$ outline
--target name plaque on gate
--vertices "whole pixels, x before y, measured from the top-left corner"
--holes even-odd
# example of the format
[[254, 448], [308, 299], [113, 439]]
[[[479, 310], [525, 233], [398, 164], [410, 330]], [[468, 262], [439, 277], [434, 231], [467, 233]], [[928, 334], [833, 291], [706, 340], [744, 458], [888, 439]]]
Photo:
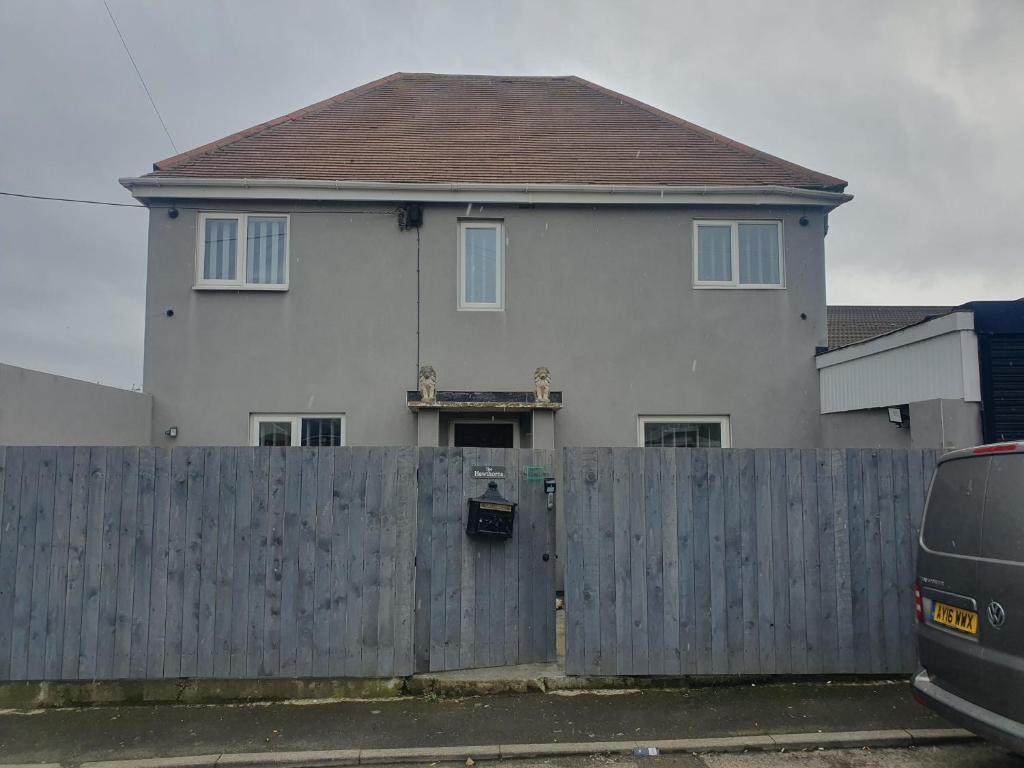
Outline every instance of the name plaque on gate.
[[472, 476], [474, 479], [495, 480], [502, 480], [506, 479], [505, 466], [472, 466]]

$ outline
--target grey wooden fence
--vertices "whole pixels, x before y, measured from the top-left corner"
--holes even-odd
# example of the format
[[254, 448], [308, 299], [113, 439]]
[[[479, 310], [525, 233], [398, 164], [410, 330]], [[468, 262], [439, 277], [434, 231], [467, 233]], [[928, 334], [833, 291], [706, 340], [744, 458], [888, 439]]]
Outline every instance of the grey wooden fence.
[[571, 449], [564, 450], [565, 511], [568, 542], [566, 570], [567, 668], [568, 674], [909, 673], [915, 662], [912, 586], [915, 548], [921, 513], [938, 452], [914, 450]]
[[62, 448], [0, 448], [0, 680], [216, 677], [390, 676], [412, 673], [416, 463], [416, 449], [398, 448]]
[[[550, 451], [466, 448], [424, 448], [419, 452], [419, 475], [416, 640], [417, 671], [462, 669], [555, 660], [555, 513], [546, 509], [546, 500], [541, 479], [527, 479], [523, 470], [528, 466], [543, 467], [546, 475], [553, 473], [554, 453]], [[506, 479], [496, 481], [502, 494], [519, 505], [511, 540], [500, 542], [479, 541], [465, 536], [466, 499], [485, 492], [488, 480], [473, 478], [473, 466], [502, 466]]]

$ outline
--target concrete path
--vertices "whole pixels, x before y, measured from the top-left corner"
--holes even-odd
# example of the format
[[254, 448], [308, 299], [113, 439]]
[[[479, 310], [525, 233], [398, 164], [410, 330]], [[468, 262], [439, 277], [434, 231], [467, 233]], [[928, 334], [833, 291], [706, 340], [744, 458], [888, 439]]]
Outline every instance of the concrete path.
[[455, 700], [422, 698], [295, 704], [101, 707], [0, 714], [0, 764], [53, 763], [76, 764], [89, 761], [194, 755], [452, 746], [624, 742], [643, 744], [652, 740], [845, 731], [948, 728], [946, 723], [912, 701], [905, 683], [874, 684], [786, 684], [666, 691], [499, 695]]

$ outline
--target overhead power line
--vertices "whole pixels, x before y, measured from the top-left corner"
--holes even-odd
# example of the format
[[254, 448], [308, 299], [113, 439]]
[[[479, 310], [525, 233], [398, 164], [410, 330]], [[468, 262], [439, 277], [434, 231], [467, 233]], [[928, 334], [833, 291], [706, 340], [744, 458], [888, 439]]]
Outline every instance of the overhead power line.
[[176, 155], [178, 150], [163, 118], [158, 108], [147, 84], [136, 62], [111, 10], [107, 0], [102, 0], [109, 17], [134, 69], [166, 135]]
[[0, 196], [4, 196], [31, 199], [49, 201], [55, 201], [118, 207], [141, 208], [147, 207], [140, 204], [124, 203], [73, 198], [58, 197], [20, 193], [0, 191]]

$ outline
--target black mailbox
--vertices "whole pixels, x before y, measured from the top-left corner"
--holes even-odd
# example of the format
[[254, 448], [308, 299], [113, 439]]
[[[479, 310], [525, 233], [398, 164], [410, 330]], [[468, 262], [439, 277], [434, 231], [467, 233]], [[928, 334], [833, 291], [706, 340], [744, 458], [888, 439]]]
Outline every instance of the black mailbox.
[[517, 504], [504, 499], [498, 491], [496, 482], [490, 481], [486, 491], [479, 497], [468, 499], [469, 510], [466, 531], [469, 536], [496, 539], [509, 539], [513, 533], [513, 523]]

